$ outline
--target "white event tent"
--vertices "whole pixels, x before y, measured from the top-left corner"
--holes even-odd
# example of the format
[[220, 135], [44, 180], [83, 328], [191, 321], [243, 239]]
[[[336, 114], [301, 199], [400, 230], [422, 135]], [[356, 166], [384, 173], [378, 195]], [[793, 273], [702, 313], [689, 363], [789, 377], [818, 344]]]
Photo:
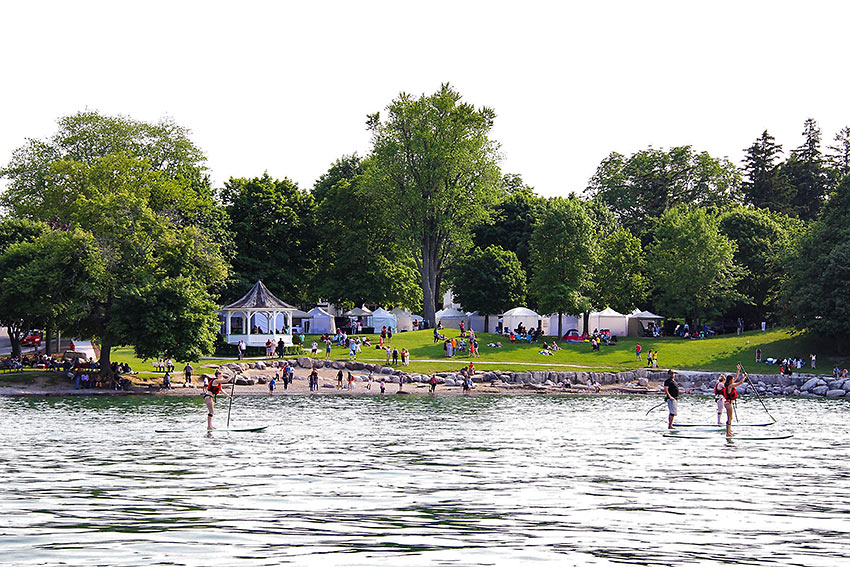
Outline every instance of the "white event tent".
[[455, 308], [448, 308], [435, 312], [435, 318], [437, 322], [442, 324], [443, 327], [448, 328], [459, 329], [462, 321], [466, 327], [467, 321], [467, 314]]
[[[545, 336], [558, 336], [558, 314], [554, 314], [547, 316], [543, 316], [541, 329]], [[579, 329], [579, 316], [566, 314], [560, 315], [561, 321], [562, 334], [566, 334], [570, 329]]]
[[398, 332], [397, 326], [398, 326], [396, 317], [393, 313], [381, 307], [380, 307], [372, 312], [371, 317], [372, 325], [376, 332], [380, 332], [380, 329], [385, 326], [392, 329], [393, 333]]
[[502, 315], [503, 321], [503, 328], [511, 330], [515, 330], [521, 322], [525, 329], [529, 330], [538, 328], [541, 319], [540, 315], [530, 309], [523, 307], [517, 307], [507, 311]]
[[604, 329], [610, 330], [611, 334], [617, 336], [626, 336], [628, 331], [628, 316], [620, 313], [609, 307], [599, 312], [591, 312], [589, 316], [588, 325], [588, 329], [578, 329], [583, 332], [592, 333], [594, 329], [601, 331]]
[[332, 334], [336, 332], [336, 328], [334, 319], [330, 314], [320, 307], [317, 306], [306, 313], [310, 316], [307, 332], [315, 334]]
[[628, 331], [630, 336], [646, 336], [647, 328], [650, 322], [651, 323], [658, 327], [663, 324], [664, 318], [647, 311], [642, 311], [635, 309], [629, 317]]
[[467, 313], [470, 328], [477, 333], [485, 332], [490, 333], [495, 333], [495, 330], [498, 324], [499, 316], [498, 314], [490, 314], [487, 321], [489, 328], [485, 330], [485, 316], [477, 311]]
[[413, 328], [413, 316], [409, 311], [399, 308], [394, 308], [391, 312], [396, 318], [397, 325], [396, 332], [400, 332], [411, 331]]

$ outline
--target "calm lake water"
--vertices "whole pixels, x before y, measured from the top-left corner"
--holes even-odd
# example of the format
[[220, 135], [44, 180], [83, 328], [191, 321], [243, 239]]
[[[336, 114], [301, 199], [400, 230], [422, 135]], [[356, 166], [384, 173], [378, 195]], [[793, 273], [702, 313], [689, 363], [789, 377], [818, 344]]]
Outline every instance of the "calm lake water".
[[[795, 432], [795, 438], [777, 441], [726, 441], [722, 434], [704, 433], [705, 439], [664, 439], [665, 408], [644, 415], [661, 398], [529, 396], [457, 397], [236, 397], [231, 426], [269, 424], [266, 433], [204, 433], [205, 413], [201, 398], [0, 398], [0, 427], [6, 436], [0, 451], [3, 491], [0, 500], [0, 562], [9, 565], [507, 565], [549, 563], [563, 565], [850, 565], [850, 403], [793, 398], [767, 401], [779, 423], [763, 433]], [[682, 421], [711, 422], [713, 399], [691, 397], [680, 402]], [[762, 422], [766, 416], [757, 401], [740, 404], [741, 421]], [[219, 399], [217, 425], [224, 426], [228, 402]], [[191, 428], [185, 433], [156, 434], [156, 428]]]

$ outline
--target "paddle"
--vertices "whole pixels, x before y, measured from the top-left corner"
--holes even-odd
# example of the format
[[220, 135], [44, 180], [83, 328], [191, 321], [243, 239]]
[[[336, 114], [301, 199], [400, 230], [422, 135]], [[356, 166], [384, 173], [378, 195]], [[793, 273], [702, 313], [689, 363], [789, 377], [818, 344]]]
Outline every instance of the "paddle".
[[650, 412], [666, 404], [666, 397], [664, 401], [663, 401], [646, 412], [646, 416], [648, 416]]
[[749, 378], [748, 374], [741, 363], [737, 363], [741, 366], [741, 370], [744, 372], [745, 378], [752, 388], [768, 416], [769, 416], [775, 424], [776, 419], [770, 414], [765, 405], [756, 387]]
[[232, 389], [230, 399], [229, 407], [228, 409], [227, 426], [229, 429], [230, 416], [232, 405], [233, 397], [235, 390], [235, 376], [233, 376]]

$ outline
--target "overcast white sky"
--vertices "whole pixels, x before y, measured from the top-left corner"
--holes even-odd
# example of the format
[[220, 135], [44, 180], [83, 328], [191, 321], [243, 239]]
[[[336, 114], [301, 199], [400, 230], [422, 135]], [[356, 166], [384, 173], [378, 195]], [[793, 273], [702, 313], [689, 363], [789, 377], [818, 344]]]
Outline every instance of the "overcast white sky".
[[194, 142], [204, 150], [217, 187], [230, 177], [258, 176], [267, 171], [276, 178], [289, 177], [307, 189], [341, 154], [369, 152], [365, 115], [382, 109], [401, 91], [432, 94], [442, 82], [451, 82], [471, 104], [492, 106], [498, 115], [492, 136], [502, 144], [504, 172], [518, 173], [542, 195], [562, 195], [583, 189], [602, 158], [612, 151], [628, 154], [643, 148], [685, 144], [740, 162], [743, 151], [766, 128], [787, 150], [800, 144], [803, 121], [809, 116], [818, 120], [828, 146], [837, 130], [850, 123], [848, 100], [847, 36], [850, 2], [640, 1], [618, 2], [443, 2], [281, 2], [238, 1], [54, 2], [5, 2], [0, 10], [0, 101], [0, 163], [29, 137], [46, 137], [55, 131], [57, 118], [88, 108], [149, 121], [168, 115], [193, 132]]

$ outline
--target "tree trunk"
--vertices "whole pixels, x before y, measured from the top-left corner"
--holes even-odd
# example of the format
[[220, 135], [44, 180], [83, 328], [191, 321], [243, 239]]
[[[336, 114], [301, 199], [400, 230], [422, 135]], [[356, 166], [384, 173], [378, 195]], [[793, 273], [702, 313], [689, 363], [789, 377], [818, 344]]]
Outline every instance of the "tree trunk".
[[20, 328], [16, 328], [15, 326], [7, 326], [7, 333], [10, 340], [11, 350], [11, 356], [13, 359], [20, 360], [22, 352], [21, 342], [23, 333]]
[[589, 317], [590, 313], [591, 312], [587, 311], [583, 314], [583, 333], [590, 334], [588, 330], [589, 322]]
[[430, 280], [431, 264], [430, 259], [427, 254], [423, 254], [423, 259], [421, 272], [423, 296], [423, 316], [429, 327], [433, 328], [436, 326], [434, 296], [433, 289], [430, 284]]
[[111, 367], [111, 362], [110, 358], [111, 354], [111, 343], [105, 339], [101, 341], [101, 349], [99, 361], [100, 367], [100, 376], [107, 378], [111, 378], [113, 375]]
[[562, 313], [558, 311], [558, 340], [562, 340], [563, 336], [563, 332]]
[[45, 355], [48, 357], [52, 355], [52, 337], [53, 333], [51, 328], [47, 327], [44, 331], [44, 338], [43, 336], [45, 347]]
[[442, 307], [442, 297], [440, 293], [440, 289], [442, 277], [441, 273], [435, 265], [432, 269], [435, 273], [434, 284], [434, 307], [435, 311], [439, 311]]
[[484, 331], [485, 333], [489, 333], [489, 314], [485, 314], [484, 317]]

